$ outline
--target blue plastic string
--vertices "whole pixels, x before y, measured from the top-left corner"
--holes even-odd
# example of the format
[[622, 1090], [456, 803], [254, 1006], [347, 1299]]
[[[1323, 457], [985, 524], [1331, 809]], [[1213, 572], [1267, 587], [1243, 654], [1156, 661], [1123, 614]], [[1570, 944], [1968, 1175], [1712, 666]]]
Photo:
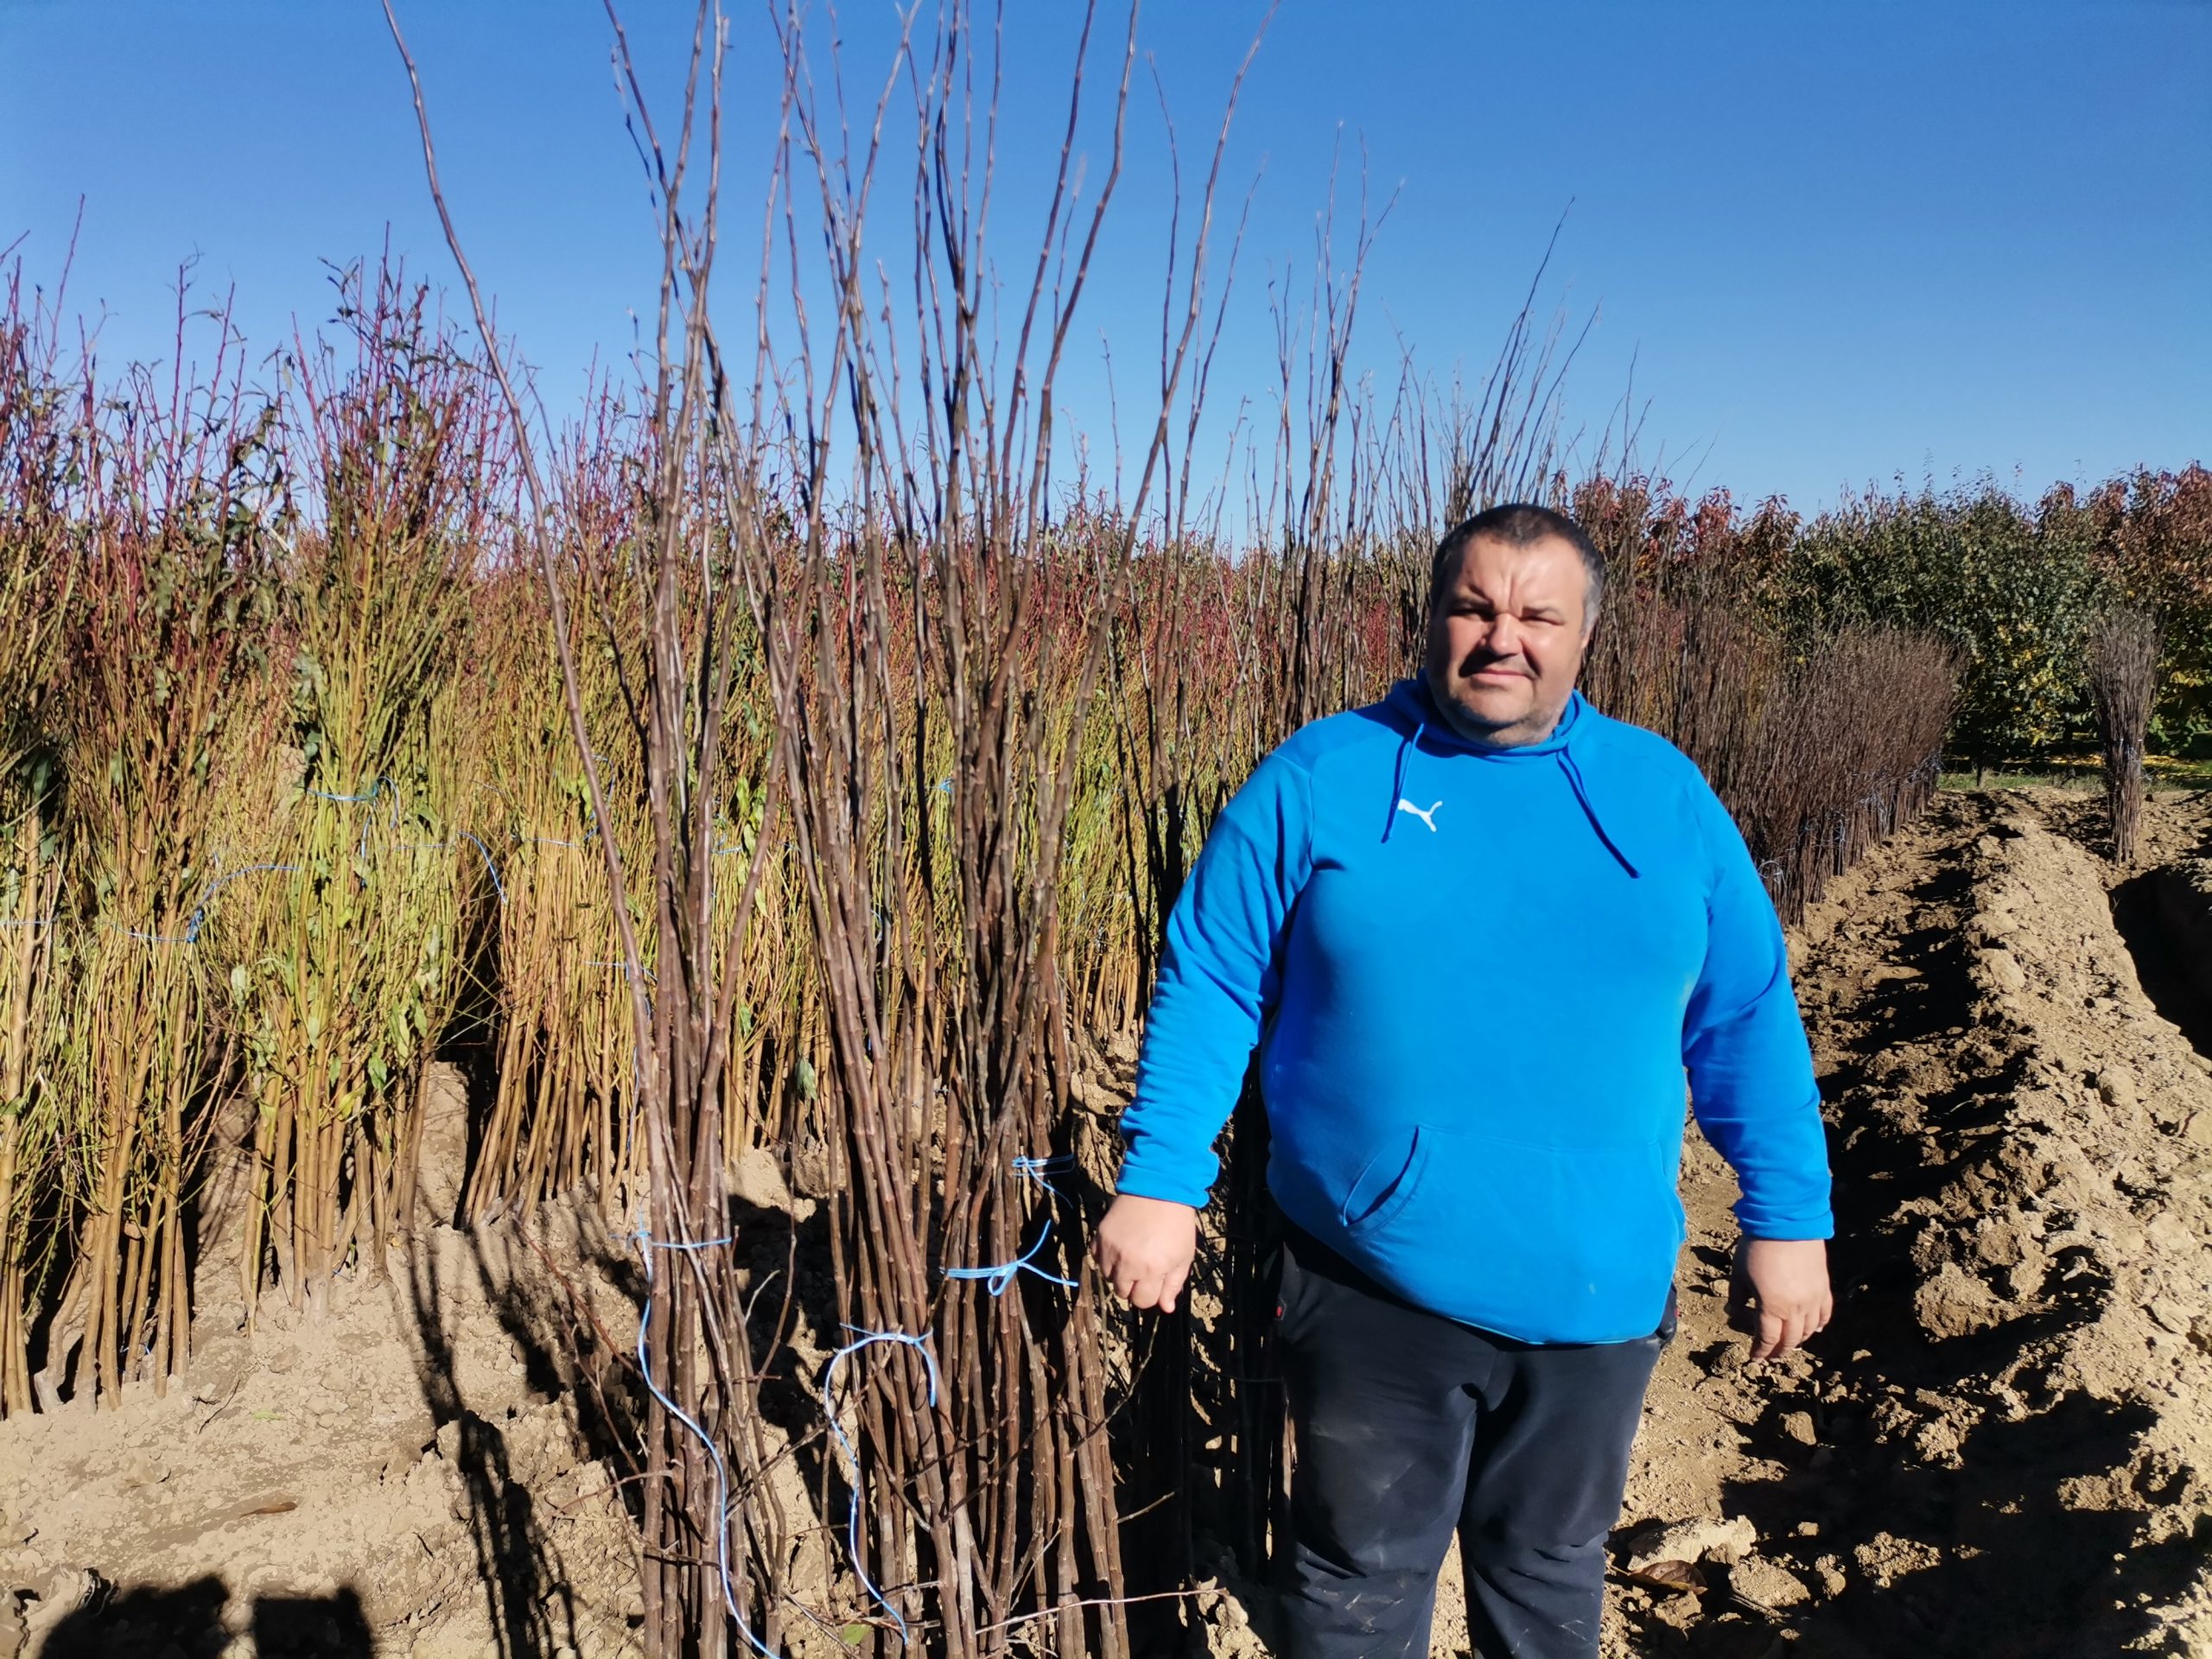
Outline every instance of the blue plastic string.
[[[390, 779], [380, 775], [373, 782], [371, 790], [364, 793], [348, 794], [311, 789], [302, 791], [306, 795], [340, 804], [372, 803], [381, 793], [394, 792], [391, 808], [391, 826], [397, 829], [399, 806]], [[369, 823], [365, 820], [357, 847], [357, 858], [365, 858], [369, 828]]]
[[243, 875], [264, 872], [294, 872], [297, 868], [288, 864], [264, 863], [247, 866], [213, 879], [203, 890], [199, 902], [188, 918], [186, 931], [181, 934], [163, 934], [129, 929], [112, 923], [105, 924], [113, 932], [141, 942], [196, 944], [210, 905], [217, 891], [226, 883]]
[[948, 1280], [984, 1281], [992, 1297], [1001, 1295], [1021, 1273], [1027, 1271], [1049, 1282], [1070, 1289], [1077, 1288], [1077, 1282], [1052, 1273], [1035, 1264], [1034, 1258], [1050, 1238], [1051, 1223], [1046, 1221], [1035, 1243], [1023, 1255], [1008, 1262], [991, 1267], [947, 1268], [940, 1270]]
[[847, 1325], [842, 1328], [855, 1334], [856, 1339], [834, 1353], [825, 1370], [821, 1395], [825, 1421], [846, 1461], [850, 1494], [848, 1530], [849, 1552], [855, 1574], [876, 1604], [884, 1609], [897, 1626], [902, 1645], [910, 1642], [910, 1630], [901, 1613], [868, 1576], [862, 1563], [860, 1534], [863, 1478], [856, 1452], [840, 1424], [832, 1396], [838, 1366], [852, 1355], [874, 1344], [889, 1343], [912, 1347], [923, 1357], [930, 1380], [929, 1403], [933, 1408], [938, 1402], [939, 1379], [934, 1357], [927, 1345], [927, 1334], [918, 1335], [897, 1331], [874, 1331]]
[[361, 804], [373, 801], [390, 786], [390, 780], [380, 775], [372, 784], [372, 789], [367, 792], [347, 794], [307, 788], [303, 792], [310, 796], [341, 804]]
[[57, 918], [52, 916], [38, 918], [0, 919], [0, 927], [13, 928], [41, 928], [53, 925]]
[[465, 839], [476, 848], [493, 883], [499, 904], [503, 906], [507, 903], [507, 896], [495, 864], [484, 842], [472, 833], [465, 830], [457, 830], [445, 841], [424, 843], [401, 843], [405, 849], [425, 850], [442, 850], [449, 849], [455, 839]]
[[245, 867], [216, 878], [206, 888], [188, 925], [187, 943], [195, 943], [208, 908], [217, 890], [228, 882], [245, 874], [267, 872], [296, 873], [297, 866], [276, 863], [262, 863]]
[[653, 1250], [703, 1249], [706, 1244], [679, 1242], [663, 1244], [641, 1228], [632, 1236], [639, 1244], [647, 1288], [641, 1309], [637, 1348], [641, 1374], [648, 1389], [675, 1421], [682, 1424], [705, 1447], [714, 1468], [717, 1484], [715, 1499], [717, 1565], [729, 1617], [748, 1647], [765, 1659], [777, 1659], [775, 1654], [749, 1629], [739, 1610], [730, 1562], [729, 1542], [729, 1479], [720, 1449], [708, 1432], [664, 1391], [653, 1376], [646, 1342], [654, 1293]]
[[174, 935], [163, 934], [130, 929], [113, 923], [106, 923], [106, 926], [120, 936], [141, 942], [159, 944], [167, 943], [190, 944], [196, 943], [195, 932]]
[[[626, 980], [631, 976], [626, 964], [624, 961], [610, 959], [589, 959], [584, 965], [620, 969], [624, 972]], [[657, 983], [654, 975], [650, 971], [640, 967], [637, 971], [638, 976], [648, 986]], [[645, 1001], [649, 1014], [652, 1012], [653, 1000], [648, 992]], [[640, 1071], [639, 1088], [643, 1090], [642, 1071]], [[642, 1067], [642, 1058], [639, 1062]]]
[[1071, 1154], [1061, 1154], [1043, 1157], [1017, 1157], [1012, 1160], [1011, 1166], [1016, 1174], [1031, 1181], [1057, 1199], [1062, 1196], [1046, 1178], [1049, 1174], [1070, 1173], [1074, 1167], [1074, 1159]]

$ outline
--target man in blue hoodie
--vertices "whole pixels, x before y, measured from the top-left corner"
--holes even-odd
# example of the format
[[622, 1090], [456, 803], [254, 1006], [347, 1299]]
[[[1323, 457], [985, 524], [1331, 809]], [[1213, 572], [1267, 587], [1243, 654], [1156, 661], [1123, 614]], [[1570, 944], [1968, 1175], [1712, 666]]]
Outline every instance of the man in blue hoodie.
[[1217, 1165], [1211, 1148], [1255, 1055], [1272, 1135], [1268, 1184], [1287, 1224], [1277, 1338], [1296, 1437], [1291, 1568], [1284, 1604], [1293, 1659], [1426, 1656], [1437, 1569], [1456, 1530], [1466, 1573], [1471, 1631], [1484, 1659], [1586, 1659], [1598, 1653], [1606, 1535], [1617, 1521], [1644, 1389], [1672, 1319], [1674, 1266], [1686, 1229], [1677, 1192], [1685, 1087], [1701, 1129], [1740, 1178], [1738, 1288], [1758, 1318], [1755, 1357], [1786, 1352], [1827, 1321], [1828, 1173], [1816, 1089], [1777, 917], [1737, 829], [1693, 763], [1657, 735], [1601, 715], [1574, 689], [1599, 609], [1604, 562], [1572, 519], [1539, 506], [1502, 505], [1458, 526], [1437, 549], [1423, 672], [1376, 704], [1313, 723], [1270, 754], [1221, 815], [1173, 914], [1125, 1133], [1126, 1160], [1094, 1249], [1102, 1274], [1135, 1306], [1173, 1308]]

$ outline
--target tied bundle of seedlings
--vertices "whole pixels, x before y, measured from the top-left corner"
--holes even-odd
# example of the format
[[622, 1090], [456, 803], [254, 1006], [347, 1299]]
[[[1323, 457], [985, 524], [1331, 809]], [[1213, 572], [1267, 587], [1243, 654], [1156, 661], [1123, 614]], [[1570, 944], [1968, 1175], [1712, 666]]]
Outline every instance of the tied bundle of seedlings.
[[[517, 581], [504, 581], [484, 598], [480, 628], [488, 655], [464, 684], [464, 694], [480, 703], [489, 791], [499, 808], [505, 900], [498, 919], [494, 1091], [462, 1207], [471, 1221], [513, 1211], [582, 1183], [612, 1220], [625, 1214], [644, 1177], [644, 1147], [636, 1135], [636, 1047], [620, 944], [585, 778], [569, 735], [543, 605]], [[586, 694], [594, 743], [609, 763], [606, 782], [619, 843], [633, 860], [644, 839], [636, 784], [612, 765], [620, 700], [599, 675]], [[604, 668], [601, 652], [575, 653], [586, 673]]]
[[[167, 388], [137, 369], [97, 433], [99, 452], [69, 550], [76, 569], [60, 719], [71, 862], [58, 917], [76, 939], [69, 1040], [48, 1084], [61, 1095], [64, 1204], [79, 1219], [38, 1384], [48, 1404], [92, 1382], [110, 1403], [128, 1376], [151, 1375], [158, 1390], [185, 1363], [190, 1326], [182, 1217], [211, 1103], [236, 1065], [211, 1012], [211, 977], [200, 937], [238, 870], [218, 858], [210, 830], [270, 726], [270, 551], [266, 527], [276, 498], [276, 469], [264, 442], [275, 416], [245, 403], [235, 337], [219, 317], [214, 367], [203, 383], [178, 373]], [[175, 360], [188, 352], [181, 296]]]
[[1915, 817], [1934, 797], [1947, 733], [1957, 706], [1962, 657], [1954, 646], [1932, 636], [1879, 628], [1847, 628], [1806, 652], [1770, 694], [1754, 705], [1753, 721], [1720, 787], [1785, 920], [1796, 921], [1832, 877], [1843, 874], [1872, 847]]
[[48, 798], [42, 768], [22, 789], [3, 791], [14, 820], [15, 836], [0, 874], [0, 1414], [27, 1411], [31, 1406], [29, 1332], [61, 1237], [51, 1205], [60, 1146], [59, 1101], [51, 1079], [68, 1035], [60, 1020], [70, 963], [65, 934], [54, 925], [61, 884], [60, 851], [41, 810]]
[[[632, 1213], [645, 1197], [646, 1149], [639, 1130], [637, 1052], [622, 945], [586, 777], [571, 740], [542, 590], [504, 575], [481, 595], [485, 650], [463, 689], [480, 709], [491, 794], [500, 810], [506, 898], [499, 915], [494, 1041], [498, 1077], [463, 1208], [473, 1220], [510, 1212], [581, 1186], [612, 1224]], [[584, 435], [563, 459], [557, 535], [562, 573], [594, 621], [569, 641], [618, 849], [627, 868], [652, 867], [650, 800], [626, 716], [640, 691], [624, 655], [605, 640], [642, 633], [635, 580], [652, 545], [639, 539], [648, 440], [603, 399]], [[723, 1064], [725, 1163], [771, 1139], [777, 1101], [762, 1069], [795, 1052], [804, 1006], [791, 959], [807, 948], [790, 937], [786, 861], [770, 849], [741, 945], [755, 957], [743, 970], [756, 995], [738, 1003]], [[763, 830], [766, 740], [756, 688], [741, 686], [724, 733], [725, 796], [713, 811], [708, 857], [727, 872], [750, 864]], [[709, 931], [719, 951], [731, 934], [741, 882], [719, 881]], [[649, 989], [658, 976], [657, 940], [632, 894], [629, 924], [640, 931], [641, 976]]]
[[2135, 861], [2145, 794], [2145, 760], [2162, 651], [2162, 632], [2157, 616], [2145, 610], [2121, 607], [2107, 613], [2090, 626], [2088, 639], [2088, 677], [2094, 705], [2105, 780], [2113, 860], [2123, 869]]
[[[910, 140], [885, 137], [888, 101], [855, 124], [880, 144], [849, 159], [834, 141], [842, 116], [814, 107], [805, 41], [785, 25], [795, 150], [790, 186], [821, 200], [822, 282], [837, 305], [793, 371], [808, 404], [774, 410], [772, 427], [803, 431], [797, 581], [770, 563], [753, 572], [832, 1042], [823, 1108], [832, 1160], [829, 1228], [838, 1315], [851, 1332], [833, 1411], [846, 1449], [823, 1495], [844, 1535], [872, 1650], [909, 1641], [962, 1658], [1023, 1649], [1122, 1656], [1134, 1649], [1112, 1439], [1114, 1368], [1097, 1301], [1077, 1280], [1081, 1187], [1069, 1173], [1075, 1128], [1065, 880], [1071, 855], [1095, 868], [1102, 816], [1077, 811], [1084, 785], [1110, 787], [1112, 743], [1088, 736], [1103, 701], [1115, 618], [1125, 612], [1134, 549], [1203, 347], [1209, 246], [1227, 123], [1169, 288], [1156, 412], [1124, 478], [1134, 494], [1080, 543], [1051, 523], [1056, 379], [1119, 170], [1135, 41], [1132, 27], [1094, 104], [1086, 29], [1040, 248], [1010, 296], [992, 291], [987, 151], [998, 139], [996, 111], [977, 97], [990, 52], [956, 5], [932, 41], [912, 42], [912, 84], [922, 90]], [[918, 200], [912, 282], [924, 326], [912, 341], [882, 324], [861, 225], [879, 166]], [[1094, 120], [1107, 149], [1098, 186], [1080, 188], [1083, 133]], [[903, 401], [899, 362], [908, 349], [928, 407]]]
[[[480, 706], [489, 792], [499, 809], [506, 901], [499, 915], [497, 998], [493, 1033], [498, 1077], [463, 1205], [472, 1221], [510, 1212], [581, 1185], [590, 1191], [610, 1221], [618, 1223], [643, 1192], [646, 1152], [637, 1130], [638, 1059], [626, 965], [588, 785], [569, 728], [541, 589], [505, 576], [485, 596], [480, 628], [487, 651], [463, 689]], [[639, 775], [624, 733], [623, 690], [610, 654], [572, 636], [592, 744], [601, 764], [612, 834], [626, 864], [645, 860], [650, 838]], [[571, 474], [564, 497], [564, 576], [574, 582], [588, 536], [601, 556], [613, 556], [628, 528], [595, 522], [583, 476]], [[639, 970], [649, 987], [658, 967], [649, 938]]]
[[61, 1236], [52, 1209], [60, 1126], [51, 1077], [66, 1033], [58, 1017], [68, 963], [60, 918], [61, 854], [52, 695], [60, 664], [58, 625], [67, 613], [72, 481], [81, 478], [81, 391], [56, 371], [50, 313], [24, 301], [19, 266], [9, 271], [0, 306], [0, 616], [8, 620], [0, 632], [0, 1416], [30, 1409], [29, 1336]]
[[505, 470], [503, 436], [476, 367], [455, 350], [422, 289], [408, 289], [396, 270], [353, 269], [340, 280], [340, 315], [353, 334], [353, 361], [341, 366], [328, 352], [297, 353], [299, 437], [321, 524], [296, 538], [287, 573], [295, 605], [292, 718], [300, 770], [262, 856], [281, 872], [257, 933], [233, 947], [256, 1058], [255, 1198], [247, 1210], [242, 1288], [251, 1306], [270, 1262], [294, 1305], [321, 1308], [332, 1275], [359, 1250], [373, 1273], [394, 1236], [406, 1228], [425, 1072], [462, 989], [469, 928], [480, 908], [498, 903], [499, 873], [489, 848], [466, 826], [476, 746], [453, 741], [450, 681], [464, 643], [472, 579]]
[[[644, 1639], [652, 1653], [777, 1649], [790, 1611], [760, 1391], [779, 1316], [741, 1293], [726, 1177], [727, 1058], [757, 992], [749, 935], [785, 817], [809, 913], [828, 1065], [791, 1065], [827, 1144], [830, 1300], [806, 1311], [823, 1348], [840, 1343], [820, 1400], [838, 1454], [822, 1462], [860, 1646], [915, 1640], [962, 1656], [1049, 1642], [1064, 1652], [1128, 1652], [1098, 1318], [1087, 1294], [1071, 1295], [1073, 1202], [1038, 1178], [1067, 1127], [1069, 1061], [1055, 900], [1072, 793], [1131, 534], [1081, 550], [1098, 604], [1084, 619], [1065, 712], [1046, 705], [1059, 675], [1038, 661], [1055, 381], [1117, 169], [1135, 59], [1134, 26], [1119, 54], [1104, 183], [1084, 188], [1076, 137], [1089, 109], [1079, 63], [1063, 160], [1032, 276], [1007, 321], [1014, 365], [1001, 379], [994, 364], [985, 174], [962, 167], [957, 135], [993, 126], [965, 65], [977, 33], [956, 7], [927, 50], [902, 56], [874, 116], [877, 134], [910, 68], [920, 98], [912, 141], [921, 362], [930, 411], [901, 404], [894, 337], [874, 326], [860, 231], [881, 145], [849, 157], [830, 138], [795, 18], [782, 17], [787, 144], [772, 200], [819, 197], [823, 267], [791, 289], [768, 278], [776, 246], [800, 257], [793, 216], [770, 216], [759, 303], [764, 317], [818, 278], [835, 299], [819, 328], [796, 315], [796, 356], [777, 363], [764, 321], [748, 411], [738, 408], [732, 359], [709, 324], [724, 58], [720, 14], [701, 7], [683, 120], [664, 146], [627, 79], [664, 217], [664, 278], [650, 395], [651, 451], [632, 607], [601, 607], [605, 648], [634, 675], [628, 713], [650, 828], [644, 860], [629, 861], [589, 724], [549, 497], [525, 450], [538, 557], [631, 1000], [649, 1197], [635, 1232], [649, 1294], [639, 1352], [650, 1397], [643, 1437]], [[715, 826], [733, 798], [728, 734], [765, 664], [766, 793], [749, 856], [717, 860]], [[1154, 482], [1203, 294], [1203, 231], [1189, 277], [1191, 326], [1162, 353], [1161, 416], [1135, 473], [1134, 525]], [[678, 206], [696, 177], [709, 181], [700, 207]]]
[[[720, 168], [721, 105], [724, 65], [721, 21], [709, 3], [699, 11], [682, 124], [664, 148], [617, 41], [662, 217], [664, 255], [659, 327], [651, 362], [632, 551], [599, 593], [564, 558], [554, 482], [540, 467], [527, 409], [493, 342], [486, 308], [449, 219], [444, 219], [518, 444], [531, 552], [543, 589], [574, 759], [581, 772], [633, 1039], [637, 1135], [645, 1149], [645, 1202], [626, 1220], [646, 1292], [637, 1352], [646, 1397], [639, 1437], [644, 1644], [655, 1655], [774, 1650], [789, 1610], [779, 1591], [789, 1559], [785, 1508], [767, 1478], [779, 1457], [760, 1405], [777, 1313], [764, 1343], [739, 1262], [727, 1179], [724, 1083], [739, 1008], [758, 1005], [747, 942], [775, 830], [784, 727], [765, 728], [771, 747], [749, 856], [718, 858], [717, 823], [731, 795], [729, 734], [748, 668], [745, 541], [765, 519], [753, 497], [760, 470], [751, 456], [715, 457], [712, 441], [734, 439], [722, 356], [709, 347], [704, 296], [716, 241], [712, 194], [698, 224], [680, 206], [696, 145], [710, 182]], [[589, 677], [578, 661], [588, 650], [606, 652], [622, 694], [612, 765], [592, 727]], [[434, 199], [445, 216], [426, 105], [396, 17], [385, 15], [411, 82]], [[617, 798], [625, 768], [637, 788], [645, 833], [633, 855]], [[573, 626], [570, 595], [582, 589], [586, 605]]]

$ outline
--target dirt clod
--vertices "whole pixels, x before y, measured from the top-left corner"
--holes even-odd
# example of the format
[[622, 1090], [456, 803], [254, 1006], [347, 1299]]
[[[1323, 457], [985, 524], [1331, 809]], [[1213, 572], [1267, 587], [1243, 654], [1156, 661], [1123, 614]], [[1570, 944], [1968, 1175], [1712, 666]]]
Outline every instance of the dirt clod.
[[1758, 1556], [1750, 1556], [1732, 1569], [1729, 1580], [1732, 1592], [1748, 1599], [1765, 1610], [1778, 1611], [1794, 1607], [1809, 1599], [1809, 1592], [1802, 1580], [1787, 1568]]
[[1750, 1521], [1740, 1516], [1726, 1519], [1694, 1518], [1668, 1525], [1644, 1528], [1629, 1539], [1626, 1567], [1632, 1574], [1647, 1571], [1653, 1563], [1671, 1560], [1733, 1565], [1757, 1544], [1757, 1534]]

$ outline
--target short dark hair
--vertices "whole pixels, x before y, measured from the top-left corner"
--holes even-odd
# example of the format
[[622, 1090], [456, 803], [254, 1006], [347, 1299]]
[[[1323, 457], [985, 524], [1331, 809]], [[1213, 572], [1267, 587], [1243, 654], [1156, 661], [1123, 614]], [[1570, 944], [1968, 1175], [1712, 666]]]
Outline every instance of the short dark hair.
[[1515, 547], [1526, 547], [1548, 539], [1563, 540], [1574, 549], [1582, 562], [1586, 577], [1585, 630], [1594, 625], [1605, 588], [1605, 560], [1585, 531], [1571, 517], [1548, 507], [1527, 503], [1509, 503], [1492, 506], [1456, 525], [1439, 543], [1432, 563], [1428, 606], [1433, 613], [1441, 583], [1453, 559], [1468, 543], [1479, 539], [1496, 540]]

